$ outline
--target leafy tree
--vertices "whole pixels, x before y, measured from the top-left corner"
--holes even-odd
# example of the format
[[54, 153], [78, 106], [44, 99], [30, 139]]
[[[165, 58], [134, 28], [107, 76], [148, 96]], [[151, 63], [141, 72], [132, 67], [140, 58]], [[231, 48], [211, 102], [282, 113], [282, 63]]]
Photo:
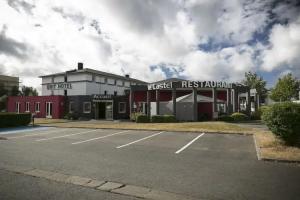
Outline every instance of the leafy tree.
[[21, 91], [22, 92], [20, 92], [22, 96], [38, 96], [38, 93], [36, 89], [31, 87], [23, 86], [22, 85]]
[[289, 101], [293, 98], [295, 98], [298, 96], [298, 92], [300, 85], [296, 78], [293, 77], [291, 73], [290, 73], [280, 78], [279, 78], [274, 88], [272, 89], [270, 98], [275, 101], [281, 101], [279, 102], [285, 101]]
[[262, 77], [257, 75], [255, 72], [250, 72], [250, 71], [245, 73], [245, 79], [241, 82], [252, 89], [256, 89], [258, 95], [262, 96], [260, 97], [266, 96], [267, 92], [266, 86], [266, 82]]
[[8, 92], [5, 88], [4, 84], [2, 83], [0, 83], [0, 97], [4, 95], [7, 95], [7, 91]]
[[17, 86], [13, 86], [11, 92], [11, 96], [17, 96], [21, 93], [20, 92]]

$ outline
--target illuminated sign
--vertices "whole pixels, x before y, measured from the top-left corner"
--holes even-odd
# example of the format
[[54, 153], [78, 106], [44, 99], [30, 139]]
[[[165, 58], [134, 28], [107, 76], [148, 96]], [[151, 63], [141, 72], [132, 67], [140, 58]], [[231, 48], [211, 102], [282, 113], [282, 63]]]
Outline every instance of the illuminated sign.
[[163, 82], [165, 83], [153, 84], [149, 84], [148, 86], [148, 90], [152, 90], [165, 89], [171, 89], [172, 87], [172, 82]]
[[53, 84], [48, 84], [47, 87], [48, 90], [63, 90], [72, 89], [72, 84], [70, 83], [57, 83]]

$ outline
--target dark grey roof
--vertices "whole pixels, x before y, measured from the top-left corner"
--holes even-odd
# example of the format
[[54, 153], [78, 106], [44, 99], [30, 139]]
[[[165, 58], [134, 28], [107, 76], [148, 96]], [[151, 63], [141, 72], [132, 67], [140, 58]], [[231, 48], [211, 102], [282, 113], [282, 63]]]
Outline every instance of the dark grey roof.
[[77, 69], [67, 71], [65, 72], [57, 73], [46, 75], [39, 76], [40, 78], [52, 76], [65, 75], [66, 73], [70, 74], [83, 73], [88, 73], [100, 75], [110, 77], [116, 78], [124, 80], [135, 81], [135, 82], [144, 83], [146, 84], [147, 82], [132, 78], [128, 78], [124, 76], [119, 75], [106, 72], [101, 71], [88, 68], [84, 68], [81, 70], [75, 70]]

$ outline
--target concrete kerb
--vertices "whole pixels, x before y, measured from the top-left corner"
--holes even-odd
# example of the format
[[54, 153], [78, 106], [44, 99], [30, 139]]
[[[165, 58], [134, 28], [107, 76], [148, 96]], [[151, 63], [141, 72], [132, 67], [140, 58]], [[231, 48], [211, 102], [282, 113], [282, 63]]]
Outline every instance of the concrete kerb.
[[85, 126], [79, 127], [81, 126], [75, 127], [69, 127], [51, 126], [46, 126], [48, 127], [65, 128], [74, 128], [91, 129], [97, 129], [114, 130], [118, 130], [123, 131], [121, 130], [138, 131], [157, 131], [174, 132], [182, 132], [197, 133], [201, 133], [203, 132], [213, 134], [226, 134], [237, 135], [250, 136], [255, 134], [251, 132], [248, 133], [246, 132], [222, 132], [216, 131], [202, 130], [196, 131], [184, 130], [186, 131], [180, 130], [173, 130], [155, 129], [134, 129], [122, 128], [124, 129], [116, 128], [109, 128], [103, 127], [105, 128], [97, 127], [83, 127]]
[[7, 171], [13, 172], [14, 173], [18, 173], [30, 176], [39, 178], [43, 178], [54, 181], [67, 184], [71, 184], [89, 188], [117, 194], [135, 197], [140, 198], [156, 200], [183, 200], [181, 199], [190, 200], [196, 200], [196, 198], [191, 197], [169, 192], [154, 190], [150, 188], [137, 186], [114, 182], [106, 181], [101, 181], [89, 178], [64, 174], [56, 172], [47, 171], [39, 169], [26, 168], [10, 166], [5, 166], [1, 165], [0, 169]]

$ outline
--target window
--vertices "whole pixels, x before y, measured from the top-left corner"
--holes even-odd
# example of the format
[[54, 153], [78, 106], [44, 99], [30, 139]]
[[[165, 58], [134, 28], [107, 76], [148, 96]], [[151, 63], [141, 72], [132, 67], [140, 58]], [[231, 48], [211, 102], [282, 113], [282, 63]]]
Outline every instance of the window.
[[90, 113], [91, 111], [91, 102], [84, 102], [83, 105], [83, 112], [86, 113]]
[[64, 90], [64, 96], [67, 96], [67, 90]]
[[105, 89], [104, 94], [105, 95], [107, 95], [107, 91]]
[[69, 105], [69, 113], [73, 113], [74, 111], [74, 102], [70, 102]]
[[126, 113], [126, 103], [124, 102], [119, 102], [119, 113]]
[[147, 114], [147, 103], [145, 102], [138, 102], [136, 109], [136, 112], [140, 112], [144, 114]]
[[25, 112], [30, 112], [30, 102], [26, 102], [25, 107]]
[[217, 105], [217, 109], [218, 113], [222, 114], [226, 113], [226, 107], [225, 103], [218, 103]]
[[35, 112], [40, 112], [40, 102], [36, 102], [35, 105]]
[[16, 102], [15, 107], [15, 112], [19, 113], [20, 109], [20, 102]]
[[117, 96], [117, 91], [114, 91], [114, 96]]

